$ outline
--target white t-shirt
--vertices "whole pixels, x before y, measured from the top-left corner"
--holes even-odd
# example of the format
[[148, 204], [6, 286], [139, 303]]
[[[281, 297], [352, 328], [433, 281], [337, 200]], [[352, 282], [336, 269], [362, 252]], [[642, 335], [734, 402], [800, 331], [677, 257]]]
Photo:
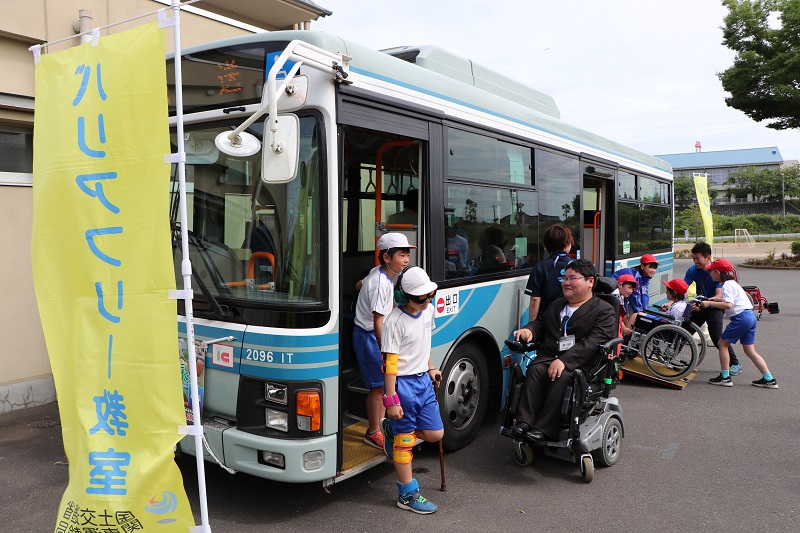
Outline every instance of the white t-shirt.
[[732, 309], [725, 309], [725, 314], [729, 317], [737, 315], [747, 310], [752, 310], [753, 306], [748, 298], [747, 294], [737, 282], [733, 280], [728, 280], [723, 285], [722, 301], [734, 303]]
[[381, 351], [385, 353], [398, 353], [398, 376], [414, 375], [428, 370], [428, 361], [430, 356], [432, 331], [434, 327], [434, 304], [429, 304], [427, 308], [416, 315], [411, 315], [398, 306], [385, 318], [382, 333], [382, 344]]
[[394, 283], [379, 265], [373, 268], [363, 280], [362, 288], [359, 294], [356, 306], [355, 324], [367, 331], [374, 331], [373, 313], [377, 313], [386, 317], [392, 310], [394, 303]]
[[685, 311], [688, 304], [684, 301], [676, 301], [667, 309], [666, 314], [677, 320], [683, 320]]

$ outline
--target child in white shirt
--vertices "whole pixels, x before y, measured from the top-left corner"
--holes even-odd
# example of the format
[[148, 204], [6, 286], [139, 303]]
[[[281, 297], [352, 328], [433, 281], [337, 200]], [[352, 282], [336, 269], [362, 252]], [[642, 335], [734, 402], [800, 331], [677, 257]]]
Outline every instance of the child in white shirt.
[[756, 351], [754, 345], [757, 321], [752, 309], [752, 303], [743, 289], [733, 278], [733, 265], [725, 259], [719, 259], [712, 262], [706, 267], [714, 281], [723, 284], [721, 300], [717, 298], [712, 298], [701, 302], [700, 307], [715, 307], [724, 309], [730, 321], [719, 340], [719, 348], [721, 368], [721, 372], [719, 376], [708, 381], [713, 384], [730, 387], [732, 383], [729, 372], [729, 365], [730, 361], [728, 347], [740, 340], [745, 353], [762, 374], [762, 379], [751, 381], [754, 386], [765, 388], [778, 389], [778, 383], [772, 376], [763, 358]]

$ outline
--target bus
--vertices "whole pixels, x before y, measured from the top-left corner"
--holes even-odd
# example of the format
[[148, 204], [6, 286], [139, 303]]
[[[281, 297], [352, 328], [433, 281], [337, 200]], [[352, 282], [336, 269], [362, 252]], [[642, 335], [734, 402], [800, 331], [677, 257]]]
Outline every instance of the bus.
[[[438, 284], [432, 358], [444, 374], [439, 397], [446, 449], [457, 450], [472, 442], [485, 416], [501, 410], [512, 357], [502, 342], [528, 320], [529, 298], [523, 293], [532, 265], [543, 257], [542, 234], [554, 222], [569, 226], [576, 238], [574, 256], [590, 260], [605, 274], [637, 263], [643, 253], [655, 253], [661, 266], [650, 289], [653, 302], [664, 298], [660, 279], [671, 278], [673, 230], [672, 173], [668, 163], [562, 122], [554, 99], [517, 81], [513, 72], [498, 73], [434, 46], [372, 50], [331, 35], [307, 31], [258, 33], [188, 48], [181, 53], [187, 222], [194, 294], [192, 303], [195, 343], [202, 347], [197, 370], [202, 379], [202, 423], [207, 449], [195, 450], [193, 439], [184, 438], [179, 449], [236, 470], [271, 480], [332, 484], [386, 461], [382, 452], [364, 444], [366, 395], [353, 355], [352, 338], [356, 284], [365, 271], [376, 264], [375, 239], [386, 231], [402, 231], [417, 248], [411, 258]], [[182, 279], [177, 176], [170, 189], [176, 280]], [[173, 128], [176, 123], [174, 74], [167, 70]], [[186, 352], [186, 306], [179, 304], [179, 332]], [[173, 152], [177, 143], [177, 128], [172, 131]]]

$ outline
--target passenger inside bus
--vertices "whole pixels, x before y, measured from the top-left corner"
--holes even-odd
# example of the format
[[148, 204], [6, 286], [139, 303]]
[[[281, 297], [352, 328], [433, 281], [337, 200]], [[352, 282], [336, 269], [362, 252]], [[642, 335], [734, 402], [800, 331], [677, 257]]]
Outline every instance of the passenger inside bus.
[[456, 226], [446, 226], [446, 269], [448, 273], [461, 273], [466, 271], [468, 252], [468, 242], [466, 238], [459, 234]]
[[418, 224], [418, 190], [414, 189], [409, 189], [405, 194], [403, 199], [404, 209], [389, 216], [388, 221], [389, 224]]
[[481, 252], [479, 256], [471, 263], [470, 270], [470, 274], [479, 274], [509, 270], [514, 264], [506, 262], [506, 257], [504, 249], [507, 243], [507, 239], [503, 230], [498, 225], [493, 225], [484, 229], [479, 236], [478, 242]]

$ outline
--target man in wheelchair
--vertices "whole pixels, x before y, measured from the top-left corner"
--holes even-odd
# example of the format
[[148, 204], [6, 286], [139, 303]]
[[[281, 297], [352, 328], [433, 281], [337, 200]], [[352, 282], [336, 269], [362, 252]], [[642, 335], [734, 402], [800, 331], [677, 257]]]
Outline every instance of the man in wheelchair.
[[562, 283], [564, 298], [556, 300], [543, 315], [513, 333], [516, 340], [526, 342], [536, 341], [540, 343], [536, 357], [527, 368], [522, 394], [516, 416], [517, 423], [512, 432], [515, 439], [533, 443], [559, 440], [560, 430], [562, 426], [562, 407], [568, 387], [573, 384], [573, 372], [579, 368], [587, 375], [600, 363], [603, 356], [599, 346], [615, 338], [618, 326], [618, 315], [613, 306], [594, 295], [593, 289], [598, 279], [594, 265], [587, 260], [579, 260], [571, 263], [567, 268]]

